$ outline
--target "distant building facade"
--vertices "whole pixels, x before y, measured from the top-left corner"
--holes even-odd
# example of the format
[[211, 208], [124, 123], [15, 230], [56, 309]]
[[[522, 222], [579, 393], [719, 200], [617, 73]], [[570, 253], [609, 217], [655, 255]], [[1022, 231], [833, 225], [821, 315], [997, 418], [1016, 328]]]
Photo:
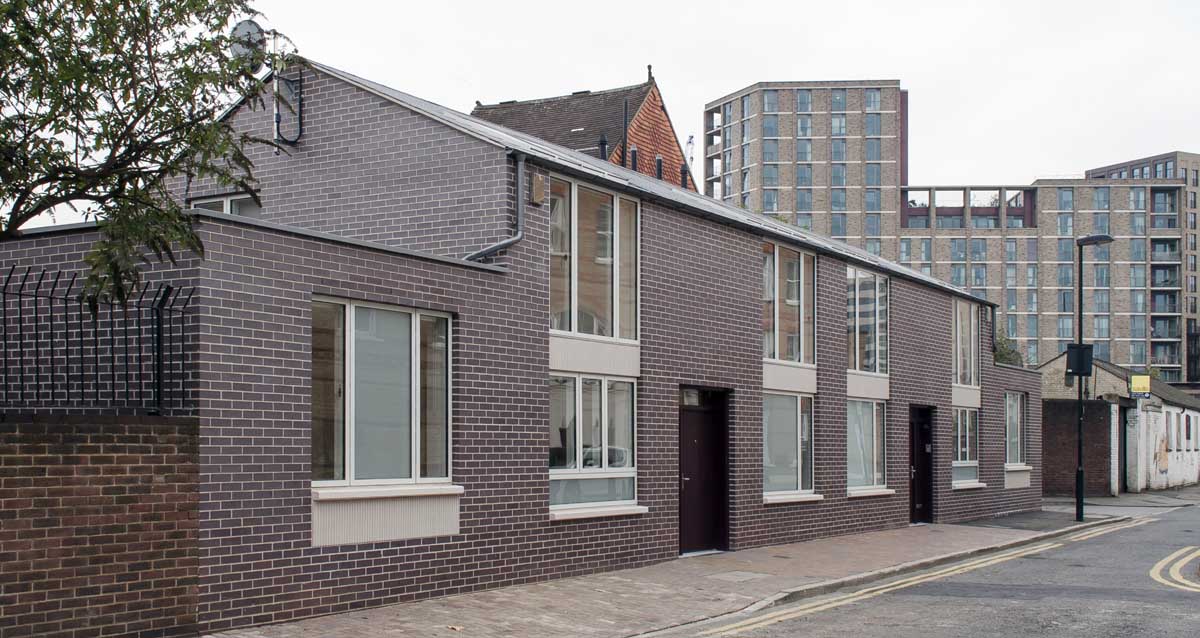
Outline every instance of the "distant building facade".
[[[1013, 341], [1028, 366], [1050, 359], [1075, 338], [1075, 304], [1081, 303], [1085, 319], [1083, 339], [1095, 345], [1097, 356], [1131, 369], [1155, 368], [1165, 382], [1200, 382], [1200, 333], [1197, 328], [1197, 199], [1200, 188], [1200, 155], [1174, 152], [1092, 169], [1084, 179], [1039, 180], [1030, 185], [909, 185], [908, 180], [907, 93], [896, 79], [828, 82], [761, 82], [713, 101], [705, 105], [705, 194], [841, 240], [966, 289], [1000, 305], [996, 330]], [[1076, 299], [1074, 237], [1100, 232], [1114, 235], [1114, 244], [1085, 249], [1083, 299]]]

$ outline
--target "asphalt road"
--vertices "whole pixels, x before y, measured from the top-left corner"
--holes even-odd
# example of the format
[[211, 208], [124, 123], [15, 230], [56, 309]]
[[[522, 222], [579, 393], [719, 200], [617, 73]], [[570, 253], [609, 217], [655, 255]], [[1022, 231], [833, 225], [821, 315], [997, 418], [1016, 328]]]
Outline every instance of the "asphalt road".
[[1155, 512], [1150, 516], [1099, 530], [1092, 537], [1086, 532], [1003, 553], [984, 557], [764, 611], [757, 614], [693, 629], [687, 633], [706, 636], [880, 638], [1077, 636], [1090, 638], [1146, 636], [1195, 638], [1200, 635], [1200, 586], [1188, 590], [1187, 580], [1200, 585], [1200, 506]]

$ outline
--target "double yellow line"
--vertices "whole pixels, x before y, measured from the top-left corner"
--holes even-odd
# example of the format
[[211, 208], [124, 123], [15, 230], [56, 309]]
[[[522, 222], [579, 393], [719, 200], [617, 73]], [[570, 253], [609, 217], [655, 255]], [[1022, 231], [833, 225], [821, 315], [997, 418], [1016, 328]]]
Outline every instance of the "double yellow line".
[[739, 622], [712, 629], [702, 633], [702, 636], [718, 635], [725, 636], [735, 635], [791, 619], [865, 600], [893, 591], [948, 577], [1060, 547], [1062, 543], [1043, 543], [957, 564], [928, 573], [915, 576], [826, 599], [758, 616]]
[[[1181, 548], [1157, 563], [1150, 571], [1150, 577], [1157, 582], [1184, 591], [1195, 593], [1200, 593], [1200, 584], [1184, 575], [1184, 568], [1193, 561], [1200, 558], [1200, 548], [1191, 546]], [[1167, 576], [1163, 576], [1165, 569]]]
[[1081, 541], [1086, 540], [1114, 532], [1137, 527], [1157, 521], [1159, 519], [1153, 518], [1136, 518], [1123, 523], [1103, 526], [1098, 528], [1084, 530], [1068, 536], [1064, 539], [1071, 541]]

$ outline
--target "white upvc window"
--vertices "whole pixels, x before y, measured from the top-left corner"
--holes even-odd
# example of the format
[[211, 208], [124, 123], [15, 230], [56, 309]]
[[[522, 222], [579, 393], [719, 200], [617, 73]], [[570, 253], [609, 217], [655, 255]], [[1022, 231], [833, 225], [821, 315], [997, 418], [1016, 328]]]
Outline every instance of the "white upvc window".
[[815, 341], [815, 256], [766, 241], [763, 245], [763, 358], [810, 364], [814, 363]]
[[952, 465], [952, 483], [973, 483], [978, 482], [979, 476], [978, 451], [978, 411], [974, 409], [962, 408], [954, 408], [955, 440], [955, 456]]
[[261, 218], [263, 209], [247, 194], [236, 194], [217, 197], [196, 199], [191, 202], [191, 207], [204, 209], [226, 214], [251, 218]]
[[550, 507], [556, 508], [636, 503], [636, 383], [634, 379], [552, 372], [549, 379], [550, 405], [549, 443]]
[[884, 402], [848, 399], [846, 403], [847, 417], [847, 485], [851, 490], [886, 486], [886, 447]]
[[315, 297], [312, 304], [312, 479], [314, 487], [446, 483], [450, 482], [451, 454], [451, 321], [448, 314], [370, 303]]
[[1009, 392], [1005, 394], [1006, 416], [1006, 463], [1010, 465], [1020, 465], [1025, 463], [1025, 434], [1024, 430], [1026, 398], [1023, 393]]
[[640, 202], [596, 187], [553, 176], [550, 180], [550, 327], [552, 331], [582, 334], [636, 342], [638, 335], [639, 255]]
[[792, 394], [763, 393], [763, 493], [787, 493], [808, 494], [813, 492], [813, 461], [814, 455], [813, 438], [813, 400], [811, 396]]
[[847, 267], [847, 311], [848, 369], [881, 374], [888, 374], [889, 318], [889, 279], [885, 276], [853, 267]]
[[954, 299], [954, 383], [965, 386], [979, 386], [979, 305], [962, 299]]

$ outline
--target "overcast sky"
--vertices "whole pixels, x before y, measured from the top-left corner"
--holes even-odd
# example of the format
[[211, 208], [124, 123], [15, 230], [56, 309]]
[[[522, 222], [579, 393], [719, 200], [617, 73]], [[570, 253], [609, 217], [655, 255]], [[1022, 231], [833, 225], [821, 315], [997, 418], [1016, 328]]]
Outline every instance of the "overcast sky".
[[[699, 163], [704, 103], [756, 82], [770, 80], [899, 79], [910, 94], [910, 183], [915, 185], [1024, 184], [1040, 177], [1080, 176], [1086, 168], [1173, 150], [1200, 151], [1200, 82], [1194, 81], [1200, 64], [1200, 2], [1103, 1], [1075, 2], [813, 2], [601, 0], [592, 2], [475, 0], [256, 0], [265, 25], [284, 32], [306, 56], [467, 113], [474, 104], [560, 95], [583, 89], [596, 90], [640, 83], [651, 63], [682, 143], [695, 134]], [[75, 215], [63, 214], [58, 222], [76, 221]]]
[[1200, 61], [1200, 2], [911, 2], [742, 2], [699, 0], [681, 2], [605, 0], [597, 2], [486, 1], [258, 0], [268, 23], [289, 35], [304, 55], [459, 110], [469, 111], [476, 98], [486, 103], [616, 87], [641, 82], [651, 63], [680, 138], [696, 135], [698, 161], [704, 103], [755, 82], [767, 80], [900, 79], [910, 98], [910, 184], [994, 183], [1023, 184], [1039, 177], [1081, 174], [1085, 168], [1171, 150], [1200, 150], [1200, 83], [1194, 80]]

